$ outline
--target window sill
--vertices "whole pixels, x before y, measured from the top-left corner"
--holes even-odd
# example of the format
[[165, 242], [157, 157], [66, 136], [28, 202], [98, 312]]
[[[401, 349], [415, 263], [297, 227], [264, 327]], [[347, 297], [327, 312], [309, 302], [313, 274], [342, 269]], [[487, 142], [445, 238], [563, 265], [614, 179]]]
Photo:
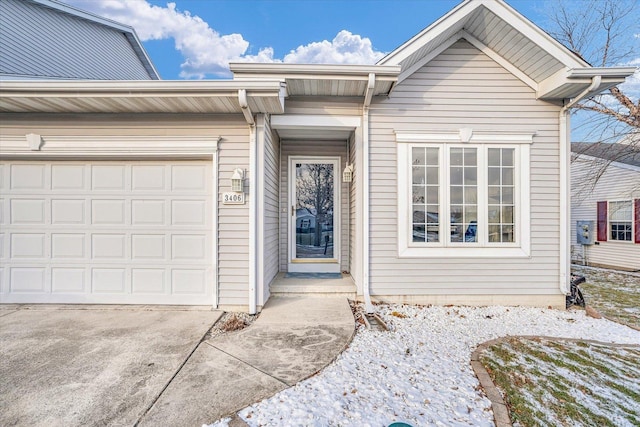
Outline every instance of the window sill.
[[472, 248], [450, 247], [408, 247], [404, 248], [400, 248], [398, 254], [399, 258], [530, 258], [530, 252], [528, 248], [524, 249], [520, 247], [476, 247]]

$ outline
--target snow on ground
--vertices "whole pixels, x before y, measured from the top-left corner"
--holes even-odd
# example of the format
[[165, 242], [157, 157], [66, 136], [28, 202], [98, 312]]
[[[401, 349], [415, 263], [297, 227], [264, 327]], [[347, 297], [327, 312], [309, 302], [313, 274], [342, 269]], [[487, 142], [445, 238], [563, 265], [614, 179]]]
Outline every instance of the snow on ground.
[[[628, 344], [640, 344], [640, 332], [607, 320], [588, 318], [583, 311], [565, 311], [519, 307], [428, 307], [389, 305], [377, 306], [378, 313], [392, 329], [388, 332], [379, 332], [360, 327], [350, 346], [329, 366], [315, 376], [239, 412], [240, 416], [251, 426], [387, 426], [395, 421], [405, 421], [417, 426], [493, 426], [493, 417], [489, 401], [484, 395], [470, 365], [471, 354], [477, 345], [488, 340], [509, 335], [537, 335], [587, 339]], [[226, 426], [224, 419], [212, 426]]]

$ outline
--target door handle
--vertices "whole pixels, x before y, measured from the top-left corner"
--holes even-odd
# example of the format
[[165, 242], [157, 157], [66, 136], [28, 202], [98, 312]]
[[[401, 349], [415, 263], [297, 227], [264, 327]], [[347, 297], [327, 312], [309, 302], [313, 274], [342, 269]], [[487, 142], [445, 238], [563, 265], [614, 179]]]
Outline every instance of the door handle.
[[292, 205], [291, 208], [291, 215], [292, 217], [295, 216], [295, 205]]

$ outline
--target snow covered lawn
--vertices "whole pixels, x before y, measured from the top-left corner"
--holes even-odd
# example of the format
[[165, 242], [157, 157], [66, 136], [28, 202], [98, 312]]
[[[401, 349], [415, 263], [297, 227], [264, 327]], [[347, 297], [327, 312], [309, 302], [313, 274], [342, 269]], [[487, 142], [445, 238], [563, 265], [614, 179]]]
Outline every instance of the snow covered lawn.
[[[518, 307], [426, 307], [399, 305], [381, 305], [376, 307], [379, 314], [392, 329], [387, 333], [359, 327], [352, 343], [333, 363], [318, 374], [270, 398], [242, 410], [239, 414], [251, 426], [387, 426], [394, 421], [407, 421], [416, 426], [493, 426], [493, 417], [489, 401], [484, 395], [470, 365], [471, 354], [477, 345], [488, 340], [509, 335], [537, 335], [592, 339], [607, 342], [640, 344], [640, 332], [607, 320], [588, 318], [583, 311], [565, 311]], [[216, 425], [226, 425], [224, 420]]]
[[586, 278], [587, 282], [580, 285], [588, 305], [592, 306], [605, 316], [613, 320], [640, 328], [640, 273], [629, 273], [599, 268], [579, 267], [574, 266], [573, 270]]
[[638, 425], [640, 418], [640, 347], [623, 348], [612, 346], [603, 346], [592, 343], [550, 340], [533, 340], [521, 338], [512, 338], [488, 348], [480, 358], [506, 399], [514, 425], [535, 426], [566, 425], [592, 425], [617, 427]]

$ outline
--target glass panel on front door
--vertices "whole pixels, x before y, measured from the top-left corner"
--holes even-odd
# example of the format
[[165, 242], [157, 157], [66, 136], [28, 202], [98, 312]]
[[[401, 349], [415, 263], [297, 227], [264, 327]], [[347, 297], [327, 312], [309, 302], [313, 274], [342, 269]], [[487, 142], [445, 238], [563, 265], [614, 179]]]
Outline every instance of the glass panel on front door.
[[334, 259], [334, 163], [324, 163], [320, 162], [306, 163], [295, 163], [295, 259]]

